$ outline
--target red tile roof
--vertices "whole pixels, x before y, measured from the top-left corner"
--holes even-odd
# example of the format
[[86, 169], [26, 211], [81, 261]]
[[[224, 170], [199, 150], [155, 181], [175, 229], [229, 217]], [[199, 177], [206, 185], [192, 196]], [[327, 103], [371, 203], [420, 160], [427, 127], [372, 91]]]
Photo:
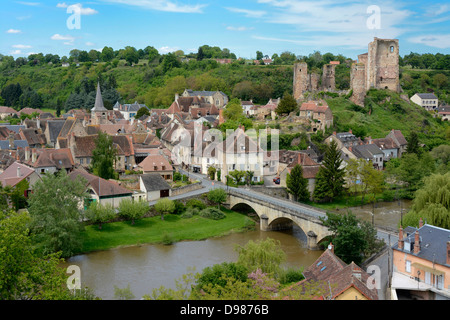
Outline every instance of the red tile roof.
[[132, 191], [122, 187], [117, 183], [112, 181], [106, 180], [91, 174], [85, 171], [81, 170], [75, 170], [69, 174], [70, 178], [74, 180], [78, 177], [81, 177], [87, 180], [87, 186], [91, 187], [99, 197], [103, 197], [123, 195], [124, 196], [132, 194]]
[[173, 171], [173, 167], [172, 166], [167, 159], [163, 155], [157, 154], [151, 154], [145, 158], [138, 166], [138, 168], [139, 168], [145, 172], [152, 172], [169, 171]]
[[[3, 187], [7, 186], [11, 186], [13, 187], [21, 181], [36, 171], [34, 169], [27, 166], [16, 161], [8, 167], [5, 171], [0, 174], [0, 181]], [[20, 176], [18, 174], [19, 172]], [[19, 170], [17, 169], [20, 168]]]

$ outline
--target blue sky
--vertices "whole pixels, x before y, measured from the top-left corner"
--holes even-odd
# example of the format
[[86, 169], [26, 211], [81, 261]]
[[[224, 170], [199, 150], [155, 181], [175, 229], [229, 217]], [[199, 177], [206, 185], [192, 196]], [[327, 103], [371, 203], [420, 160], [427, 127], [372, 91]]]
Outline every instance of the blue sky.
[[[68, 56], [70, 51], [75, 48], [88, 51], [92, 49], [100, 50], [106, 45], [118, 50], [129, 45], [139, 49], [151, 45], [163, 53], [181, 49], [186, 53], [196, 52], [199, 46], [206, 44], [229, 49], [239, 57], [255, 58], [257, 49], [268, 55], [289, 51], [299, 55], [307, 55], [316, 51], [340, 54], [356, 59], [358, 54], [367, 52], [367, 45], [374, 37], [399, 39], [401, 56], [410, 52], [427, 53], [450, 53], [450, 2], [446, 1], [342, 1], [320, 0], [301, 1], [293, 0], [230, 0], [226, 1], [210, 0], [110, 0], [76, 1], [29, 0], [24, 1], [2, 1], [0, 12], [0, 54], [26, 57], [30, 53], [51, 53]], [[69, 28], [66, 21], [74, 16], [66, 11], [75, 8], [80, 14], [80, 23], [76, 28]]]

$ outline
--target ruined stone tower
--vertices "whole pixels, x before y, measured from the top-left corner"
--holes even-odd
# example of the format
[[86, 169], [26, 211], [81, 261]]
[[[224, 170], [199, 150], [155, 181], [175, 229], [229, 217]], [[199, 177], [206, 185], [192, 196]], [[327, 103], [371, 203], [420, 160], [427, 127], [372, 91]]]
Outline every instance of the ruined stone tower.
[[324, 91], [335, 91], [335, 71], [336, 65], [332, 64], [328, 64], [323, 66], [322, 83], [322, 87]]
[[296, 100], [298, 100], [302, 98], [304, 93], [308, 91], [309, 83], [307, 68], [307, 64], [304, 62], [300, 63], [296, 63], [294, 66], [294, 75], [293, 80], [294, 78], [293, 87], [293, 95]]
[[400, 92], [399, 77], [399, 41], [396, 39], [381, 39], [375, 38], [374, 41], [369, 44], [369, 48], [367, 66], [367, 82], [366, 84], [367, 90], [371, 88], [382, 89], [388, 89], [395, 92]]
[[358, 63], [353, 63], [351, 71], [351, 88], [354, 92], [350, 100], [359, 105], [364, 107], [364, 99], [367, 91], [372, 88], [377, 89], [388, 89], [395, 92], [400, 92], [399, 73], [399, 41], [396, 39], [380, 39], [375, 37], [373, 42], [369, 43], [368, 49], [368, 53], [358, 55]]

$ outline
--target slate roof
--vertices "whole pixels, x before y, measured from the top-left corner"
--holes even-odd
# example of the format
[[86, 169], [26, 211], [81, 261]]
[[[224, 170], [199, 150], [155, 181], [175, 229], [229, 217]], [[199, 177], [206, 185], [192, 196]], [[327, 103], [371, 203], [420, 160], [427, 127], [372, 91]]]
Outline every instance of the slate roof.
[[394, 141], [400, 145], [401, 146], [407, 145], [408, 142], [407, 141], [404, 136], [400, 130], [395, 130], [393, 129], [389, 135], [394, 135], [392, 136], [396, 139]]
[[7, 125], [0, 124], [1, 127], [5, 127], [9, 130], [16, 132], [14, 133], [19, 133], [20, 131], [20, 129], [26, 129], [26, 126], [24, 125], [13, 125], [5, 124]]
[[[393, 249], [411, 254], [420, 258], [445, 266], [450, 267], [450, 265], [446, 264], [447, 256], [447, 242], [450, 241], [450, 230], [427, 224], [424, 224], [421, 228], [417, 229], [418, 228], [409, 227], [404, 229], [404, 240], [411, 243], [411, 251], [404, 250], [400, 250], [397, 243], [392, 246]], [[420, 244], [420, 250], [418, 254], [414, 254], [413, 250], [415, 239], [415, 231], [419, 230]]]
[[57, 141], [57, 137], [58, 137], [65, 123], [65, 121], [57, 120], [50, 120], [48, 121], [47, 122], [47, 128], [49, 132], [49, 134], [50, 142], [54, 143]]
[[97, 135], [91, 135], [87, 136], [75, 136], [74, 138], [74, 142], [73, 149], [74, 153], [73, 156], [77, 158], [80, 157], [92, 157], [92, 151], [96, 148], [96, 144], [95, 141], [97, 137]]
[[6, 113], [17, 114], [17, 111], [10, 107], [2, 106], [0, 106], [0, 113]]
[[21, 129], [19, 133], [22, 139], [22, 140], [26, 140], [30, 146], [39, 145], [44, 145], [47, 143], [45, 135], [42, 131], [41, 129], [35, 129], [32, 128], [28, 129]]
[[259, 147], [240, 127], [233, 132], [233, 134], [228, 137], [223, 142], [220, 147], [224, 153], [233, 154], [245, 153], [247, 154], [250, 152], [257, 152], [261, 151]]
[[381, 138], [379, 139], [372, 139], [372, 143], [378, 146], [381, 150], [392, 149], [398, 149], [398, 146], [392, 138]]
[[[27, 141], [25, 140], [14, 140], [13, 143], [13, 148], [11, 149], [24, 148], [29, 146]], [[9, 140], [1, 140], [0, 143], [0, 149], [5, 150], [9, 150], [10, 148], [10, 144]]]
[[370, 144], [366, 145], [360, 145], [353, 147], [353, 154], [359, 158], [369, 159], [373, 158], [374, 155], [384, 154], [380, 148], [377, 145], [373, 144]]
[[435, 95], [434, 93], [417, 93], [417, 97], [418, 96], [422, 99], [438, 99]]
[[108, 111], [104, 106], [100, 88], [100, 84], [98, 82], [97, 87], [96, 98], [94, 107], [91, 110], [91, 112], [104, 112]]
[[77, 177], [81, 177], [87, 180], [87, 186], [91, 187], [99, 197], [120, 196], [127, 196], [132, 194], [132, 191], [122, 187], [115, 182], [103, 179], [94, 175], [90, 174], [85, 171], [76, 169], [71, 174], [70, 172], [69, 177], [74, 181]]
[[169, 185], [160, 174], [145, 174], [140, 177], [142, 181], [147, 192], [154, 191], [166, 190], [170, 190], [170, 186]]
[[[191, 96], [212, 96], [218, 91], [194, 91], [190, 89], [188, 89], [186, 90], [190, 97]], [[223, 95], [225, 97], [227, 97], [227, 95], [221, 91], [218, 92]]]

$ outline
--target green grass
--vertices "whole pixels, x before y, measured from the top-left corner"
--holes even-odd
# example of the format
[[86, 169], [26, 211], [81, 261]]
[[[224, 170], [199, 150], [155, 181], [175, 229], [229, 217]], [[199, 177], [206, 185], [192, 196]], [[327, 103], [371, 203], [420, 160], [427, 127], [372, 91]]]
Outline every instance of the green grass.
[[101, 251], [114, 248], [144, 244], [152, 244], [163, 243], [168, 235], [174, 242], [185, 241], [185, 240], [196, 241], [228, 234], [247, 230], [256, 224], [252, 219], [245, 215], [222, 208], [226, 214], [226, 218], [221, 220], [212, 220], [196, 216], [189, 219], [183, 219], [176, 215], [165, 215], [165, 219], [161, 220], [160, 216], [148, 218], [136, 221], [134, 226], [129, 221], [104, 224], [101, 231], [96, 225], [87, 226], [82, 235], [83, 243], [82, 253], [86, 253], [96, 251]]

